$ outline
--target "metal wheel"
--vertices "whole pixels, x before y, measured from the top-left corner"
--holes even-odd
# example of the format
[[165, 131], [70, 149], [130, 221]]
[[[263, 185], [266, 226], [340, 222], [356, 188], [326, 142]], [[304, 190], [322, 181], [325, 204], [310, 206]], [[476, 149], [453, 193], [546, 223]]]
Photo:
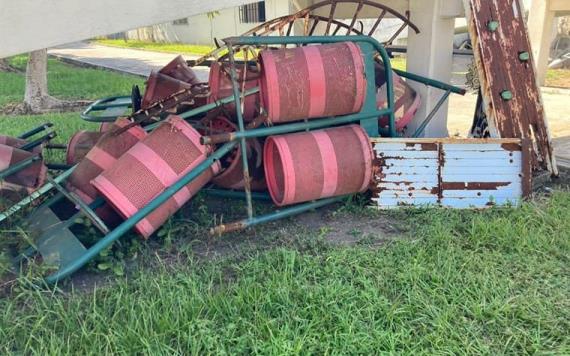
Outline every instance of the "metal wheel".
[[[373, 1], [361, 0], [326, 0], [310, 6], [293, 14], [273, 19], [257, 26], [246, 32], [241, 36], [269, 36], [273, 35], [284, 36], [300, 35], [307, 36], [364, 35], [372, 36], [379, 27], [383, 20], [389, 17], [400, 20], [400, 24], [385, 37], [389, 39], [381, 43], [386, 47], [390, 46], [398, 36], [408, 27], [419, 34], [419, 28], [409, 20], [409, 12], [402, 14], [391, 8]], [[192, 67], [210, 60], [222, 61], [227, 58], [227, 46], [221, 45], [216, 41], [218, 48], [198, 59], [189, 62]], [[369, 31], [364, 32], [364, 24], [357, 20], [362, 13], [375, 20]], [[335, 19], [335, 14], [342, 10], [346, 14], [353, 14], [343, 21]], [[235, 48], [236, 52], [243, 48]]]

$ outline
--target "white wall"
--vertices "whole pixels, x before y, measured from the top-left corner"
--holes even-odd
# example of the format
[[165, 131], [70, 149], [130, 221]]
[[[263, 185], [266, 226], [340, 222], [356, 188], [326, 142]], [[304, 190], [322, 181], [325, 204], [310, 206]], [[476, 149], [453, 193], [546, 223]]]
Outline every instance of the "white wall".
[[[239, 17], [239, 6], [222, 10], [211, 21], [205, 13], [188, 18], [188, 24], [175, 24], [171, 21], [163, 24], [141, 29], [129, 31], [126, 36], [130, 39], [153, 40], [158, 41], [187, 43], [209, 45], [213, 43], [211, 38], [216, 38], [220, 40], [227, 37], [239, 35], [258, 25], [257, 23], [241, 23]], [[287, 0], [265, 0], [266, 19], [268, 20], [289, 14], [290, 8]]]
[[104, 35], [125, 31], [131, 29], [174, 20], [182, 17], [205, 13], [210, 11], [223, 9], [254, 1], [248, 0], [92, 0], [0, 0], [0, 58], [44, 48]]

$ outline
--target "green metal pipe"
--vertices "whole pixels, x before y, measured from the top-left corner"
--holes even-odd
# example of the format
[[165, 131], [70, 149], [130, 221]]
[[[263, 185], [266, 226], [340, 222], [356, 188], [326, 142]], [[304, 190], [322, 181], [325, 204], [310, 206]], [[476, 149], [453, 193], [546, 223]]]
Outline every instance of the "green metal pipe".
[[121, 102], [117, 103], [105, 104], [95, 105], [90, 108], [94, 111], [100, 111], [105, 110], [109, 108], [123, 107], [128, 108], [132, 107], [132, 103], [131, 102], [127, 103], [122, 103]]
[[365, 113], [361, 113], [324, 119], [312, 120], [305, 122], [300, 122], [275, 126], [248, 130], [243, 132], [233, 132], [228, 134], [224, 134], [211, 136], [206, 136], [202, 137], [201, 142], [204, 144], [214, 144], [234, 141], [238, 139], [245, 138], [266, 137], [266, 136], [290, 133], [300, 131], [316, 129], [339, 125], [346, 124], [370, 118], [376, 118], [390, 114], [391, 110], [389, 108], [377, 111]]
[[35, 148], [56, 137], [58, 135], [54, 132], [51, 132], [33, 141], [27, 143], [20, 147], [18, 148], [26, 151], [30, 151]]
[[26, 139], [53, 126], [53, 124], [48, 122], [49, 123], [45, 123], [18, 136], [18, 138], [22, 139]]
[[306, 211], [322, 207], [343, 200], [351, 195], [346, 195], [344, 196], [329, 198], [302, 204], [280, 210], [264, 215], [242, 220], [228, 224], [218, 226], [210, 229], [210, 234], [217, 235], [229, 232], [241, 230], [253, 226], [297, 215]]
[[210, 156], [204, 161], [163, 192], [131, 217], [125, 221], [90, 248], [78, 259], [72, 263], [65, 266], [45, 279], [47, 283], [54, 283], [68, 276], [79, 269], [87, 263], [104, 249], [108, 247], [130, 230], [131, 228], [174, 195], [181, 189], [190, 183], [211, 166], [216, 161], [220, 159], [234, 148], [236, 144], [235, 141], [224, 145]]
[[[224, 198], [232, 198], [243, 199], [246, 197], [244, 191], [227, 190], [223, 189], [216, 189], [211, 188], [202, 190], [205, 193], [211, 196], [219, 197]], [[255, 192], [251, 192], [252, 199], [257, 200], [267, 201], [271, 201], [271, 197], [265, 193]]]
[[[48, 182], [37, 190], [0, 214], [0, 222], [5, 220], [12, 215], [33, 202], [36, 199], [49, 192], [54, 188], [53, 184]], [[60, 175], [54, 178], [54, 182], [61, 183], [65, 181], [72, 173], [75, 168], [75, 166], [70, 169], [64, 172]]]
[[437, 80], [428, 78], [415, 74], [396, 69], [393, 71], [400, 76], [405, 78], [437, 88], [445, 91], [449, 91], [456, 94], [465, 95], [467, 90]]
[[[131, 107], [132, 105], [130, 96], [117, 96], [115, 97], [108, 97], [100, 99], [94, 102], [85, 109], [79, 116], [84, 120], [90, 122], [100, 122], [107, 121], [107, 119], [111, 119], [114, 117], [102, 116], [92, 116], [91, 113], [93, 111], [103, 111], [107, 108], [115, 104], [110, 104], [106, 105], [105, 102], [113, 101], [118, 100], [124, 100], [123, 102], [119, 103], [114, 107], [119, 107], [123, 106], [127, 108]], [[96, 107], [104, 110], [95, 110], [95, 107]]]
[[426, 118], [422, 123], [417, 129], [413, 135], [412, 138], [417, 138], [421, 136], [427, 126], [435, 116], [435, 115], [439, 110], [445, 102], [451, 93], [451, 91], [447, 90], [442, 96], [436, 105]]
[[[233, 46], [228, 46], [228, 50], [230, 65], [230, 73], [236, 113], [238, 124], [238, 132], [243, 133], [245, 129], [245, 126], [243, 120], [242, 105], [242, 101], [240, 97], [240, 92], [237, 81], [238, 79], [234, 58]], [[247, 146], [245, 137], [239, 140], [241, 154], [243, 158], [242, 161], [243, 177], [245, 189], [247, 213], [250, 220], [253, 216], [253, 210], [248, 162]]]
[[[214, 101], [213, 103], [207, 104], [198, 108], [190, 110], [179, 115], [184, 119], [187, 119], [193, 116], [204, 113], [210, 110], [235, 101], [235, 92], [233, 95]], [[258, 93], [260, 89], [259, 87], [255, 87], [247, 90], [244, 92], [244, 96], [252, 95]]]
[[0, 180], [4, 179], [28, 167], [42, 158], [38, 155], [34, 155], [36, 156], [29, 157], [21, 161], [20, 161], [13, 165], [0, 172]]

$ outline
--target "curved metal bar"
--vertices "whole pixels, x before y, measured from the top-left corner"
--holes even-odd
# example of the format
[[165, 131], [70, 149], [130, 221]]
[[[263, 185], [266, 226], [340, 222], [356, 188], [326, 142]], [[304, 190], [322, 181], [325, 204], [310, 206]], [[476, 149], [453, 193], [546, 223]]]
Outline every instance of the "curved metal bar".
[[[131, 99], [130, 96], [116, 96], [112, 97], [106, 97], [98, 100], [89, 105], [79, 116], [84, 120], [90, 122], [101, 122], [108, 121], [112, 119], [116, 119], [116, 116], [97, 116], [91, 115], [92, 112], [97, 111], [102, 111], [108, 108], [117, 107], [125, 107], [125, 109], [132, 107]], [[112, 101], [116, 100], [119, 99], [128, 99], [130, 103], [126, 104], [104, 104]]]
[[[254, 37], [267, 36], [273, 32], [282, 30], [285, 26], [290, 25], [287, 35], [289, 37], [291, 25], [298, 20], [304, 20], [308, 25], [308, 21], [312, 19], [316, 22], [322, 21], [327, 23], [327, 29], [332, 24], [336, 25], [338, 30], [342, 28], [347, 29], [347, 35], [353, 33], [356, 35], [364, 35], [363, 32], [353, 28], [355, 23], [347, 24], [332, 18], [323, 16], [311, 13], [320, 8], [328, 6], [335, 7], [339, 4], [348, 3], [353, 3], [358, 5], [355, 11], [354, 22], [364, 6], [372, 7], [381, 10], [377, 21], [374, 27], [374, 31], [388, 13], [399, 19], [404, 23], [400, 31], [407, 26], [413, 29], [416, 33], [420, 32], [419, 28], [409, 20], [409, 17], [398, 12], [392, 8], [376, 2], [365, 0], [326, 0], [312, 5], [293, 14], [279, 17], [266, 22], [251, 29], [242, 34], [241, 37], [248, 36], [256, 36]], [[194, 61], [192, 65], [196, 66], [210, 58], [216, 58], [221, 53], [228, 50], [226, 46], [222, 46]], [[228, 55], [224, 53], [218, 60], [223, 59]]]

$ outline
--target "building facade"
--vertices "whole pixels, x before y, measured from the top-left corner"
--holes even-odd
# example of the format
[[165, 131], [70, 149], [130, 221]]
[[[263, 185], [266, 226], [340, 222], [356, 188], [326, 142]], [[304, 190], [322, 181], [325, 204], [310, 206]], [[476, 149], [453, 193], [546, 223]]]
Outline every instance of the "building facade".
[[257, 25], [271, 19], [289, 14], [297, 10], [290, 1], [274, 0], [266, 0], [207, 13], [183, 18], [162, 24], [145, 27], [126, 32], [126, 39], [162, 42], [175, 42], [208, 45], [213, 44], [214, 38], [221, 39], [242, 34]]

